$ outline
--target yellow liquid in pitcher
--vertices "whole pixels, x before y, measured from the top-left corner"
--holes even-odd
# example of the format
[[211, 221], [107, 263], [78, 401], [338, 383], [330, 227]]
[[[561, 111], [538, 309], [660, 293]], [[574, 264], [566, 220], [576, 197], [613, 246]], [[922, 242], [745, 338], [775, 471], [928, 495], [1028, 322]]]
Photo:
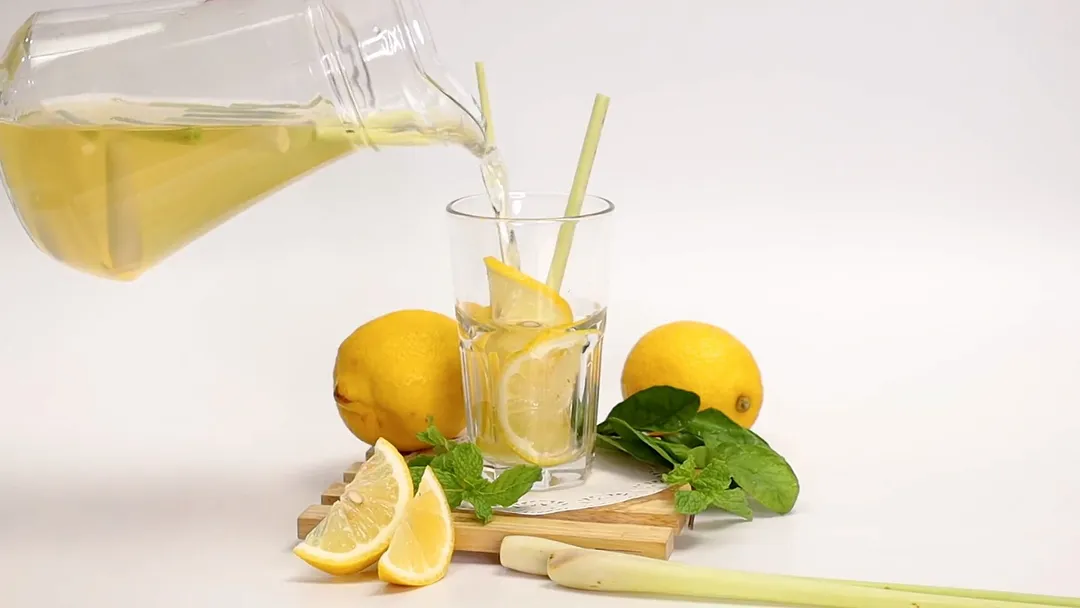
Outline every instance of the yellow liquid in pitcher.
[[[173, 104], [138, 104], [127, 102], [69, 105], [28, 115], [16, 122], [0, 122], [0, 161], [10, 196], [28, 232], [40, 248], [71, 266], [102, 277], [131, 280], [170, 254], [289, 182], [360, 148], [458, 142], [478, 153], [484, 143], [459, 130], [416, 130], [413, 114], [368, 117], [363, 132], [346, 131], [327, 102], [317, 102], [306, 108], [244, 105], [225, 107]], [[260, 115], [268, 118], [258, 125]]]

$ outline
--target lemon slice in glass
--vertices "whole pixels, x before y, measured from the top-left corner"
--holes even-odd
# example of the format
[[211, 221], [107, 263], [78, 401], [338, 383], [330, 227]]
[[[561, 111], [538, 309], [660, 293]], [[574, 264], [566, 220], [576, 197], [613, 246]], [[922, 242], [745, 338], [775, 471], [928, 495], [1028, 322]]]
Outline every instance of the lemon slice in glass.
[[474, 426], [477, 431], [474, 441], [484, 454], [501, 462], [518, 462], [520, 459], [507, 443], [500, 439], [495, 403], [501, 369], [507, 361], [550, 329], [517, 326], [511, 327], [499, 326], [494, 332], [482, 334], [476, 342], [473, 350], [469, 351], [464, 359], [470, 381], [468, 386]]
[[468, 320], [469, 324], [474, 325], [491, 325], [492, 321], [491, 311], [490, 307], [473, 302], [465, 301], [458, 305], [458, 311], [459, 315], [464, 315]]
[[536, 338], [523, 349], [510, 357], [500, 369], [497, 417], [502, 438], [518, 456], [528, 462], [542, 466], [551, 466], [570, 461], [577, 457], [574, 425], [572, 420], [573, 406], [582, 366], [584, 352], [598, 332], [594, 330], [571, 331], [549, 330]]
[[446, 496], [437, 478], [429, 467], [424, 472], [416, 495], [408, 504], [404, 520], [395, 532], [388, 548], [378, 561], [378, 575], [381, 580], [394, 584], [410, 586], [426, 586], [441, 580], [447, 573], [454, 549], [454, 531], [451, 513]]
[[573, 321], [573, 312], [568, 302], [560, 296], [558, 292], [547, 285], [493, 257], [483, 258], [487, 270], [491, 306], [490, 313], [495, 323], [502, 325], [514, 325], [525, 324], [544, 327], [552, 327], [570, 325]]
[[345, 487], [340, 499], [332, 506], [328, 515], [294, 549], [294, 553], [310, 565], [330, 574], [343, 575], [361, 571], [375, 563], [387, 548], [396, 529], [405, 516], [406, 507], [413, 494], [413, 484], [407, 463], [399, 452], [385, 438], [376, 440], [372, 456], [362, 464], [353, 481]]

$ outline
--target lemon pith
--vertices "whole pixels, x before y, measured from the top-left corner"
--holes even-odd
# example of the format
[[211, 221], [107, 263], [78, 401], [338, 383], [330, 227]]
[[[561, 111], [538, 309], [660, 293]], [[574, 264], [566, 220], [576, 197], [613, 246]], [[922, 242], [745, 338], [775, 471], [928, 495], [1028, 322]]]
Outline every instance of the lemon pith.
[[359, 572], [375, 563], [389, 545], [394, 532], [405, 516], [406, 507], [413, 493], [412, 479], [404, 458], [388, 441], [381, 438], [375, 442], [373, 454], [358, 470], [355, 478], [345, 488], [340, 499], [332, 506], [329, 513], [293, 550], [296, 555], [315, 568], [331, 574], [344, 575]]

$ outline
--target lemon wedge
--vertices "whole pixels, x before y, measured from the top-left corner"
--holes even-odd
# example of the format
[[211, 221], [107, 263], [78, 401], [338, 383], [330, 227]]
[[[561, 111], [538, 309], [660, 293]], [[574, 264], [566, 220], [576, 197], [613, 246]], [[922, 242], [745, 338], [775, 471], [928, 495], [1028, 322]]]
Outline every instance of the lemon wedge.
[[340, 499], [332, 506], [328, 515], [293, 550], [296, 555], [315, 568], [331, 574], [340, 575], [356, 573], [374, 564], [386, 550], [396, 529], [405, 517], [408, 504], [413, 494], [413, 484], [407, 463], [399, 452], [385, 439], [380, 438], [375, 442], [372, 456], [365, 461], [358, 471], [354, 480], [346, 486]]
[[537, 337], [523, 349], [509, 358], [500, 371], [498, 397], [498, 420], [501, 433], [514, 452], [525, 461], [542, 466], [552, 466], [570, 461], [577, 457], [572, 417], [574, 401], [585, 351], [598, 334], [596, 330], [570, 331], [550, 330]]
[[426, 586], [441, 580], [447, 573], [454, 549], [454, 532], [450, 508], [442, 487], [429, 466], [424, 472], [415, 497], [408, 503], [404, 520], [394, 533], [388, 549], [378, 561], [378, 574], [380, 579], [389, 583], [408, 586]]
[[570, 325], [573, 321], [573, 312], [568, 302], [560, 296], [558, 292], [545, 284], [491, 256], [484, 258], [487, 270], [492, 319], [497, 323], [503, 325], [529, 324], [535, 326], [552, 327]]

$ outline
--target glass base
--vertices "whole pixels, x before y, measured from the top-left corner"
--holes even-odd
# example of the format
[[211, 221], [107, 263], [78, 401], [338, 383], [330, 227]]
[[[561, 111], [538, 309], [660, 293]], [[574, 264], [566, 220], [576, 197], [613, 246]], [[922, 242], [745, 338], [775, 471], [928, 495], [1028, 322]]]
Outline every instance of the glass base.
[[[568, 488], [584, 484], [591, 473], [592, 465], [592, 454], [588, 454], [576, 460], [549, 467], [542, 467], [542, 478], [534, 484], [531, 491], [543, 491]], [[485, 459], [484, 466], [484, 476], [489, 480], [493, 480], [499, 475], [513, 466]]]

